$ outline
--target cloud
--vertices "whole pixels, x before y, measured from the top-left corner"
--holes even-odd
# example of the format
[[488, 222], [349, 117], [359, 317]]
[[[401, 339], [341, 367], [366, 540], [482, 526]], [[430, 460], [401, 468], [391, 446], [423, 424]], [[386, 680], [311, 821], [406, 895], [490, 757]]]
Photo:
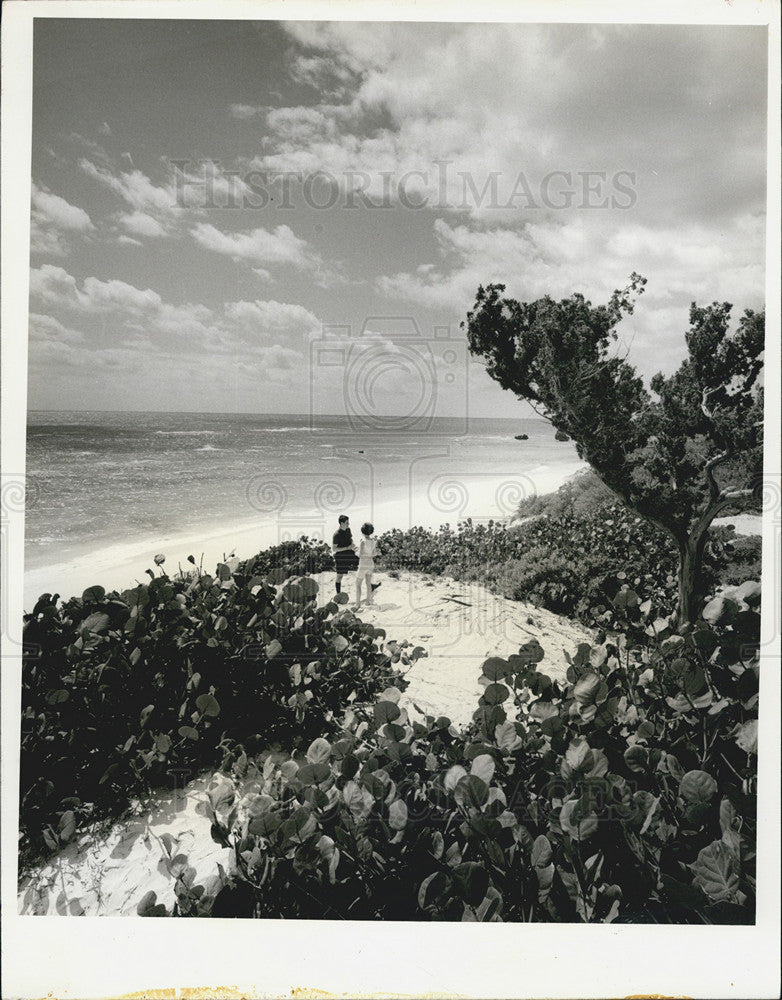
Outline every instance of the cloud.
[[135, 242], [143, 245], [143, 240], [184, 236], [196, 220], [203, 219], [206, 210], [240, 205], [253, 194], [237, 172], [226, 172], [216, 161], [163, 161], [165, 174], [162, 181], [156, 181], [134, 165], [130, 153], [121, 154], [125, 166], [119, 167], [98, 145], [89, 146], [90, 157], [81, 156], [77, 164], [83, 172], [122, 201], [130, 210], [117, 213], [110, 220], [117, 239], [124, 243]]
[[137, 236], [154, 238], [166, 235], [166, 231], [159, 221], [151, 216], [143, 212], [136, 211], [131, 213], [126, 213], [119, 216], [118, 221], [119, 225], [127, 232]]
[[274, 300], [237, 301], [226, 303], [224, 310], [226, 320], [245, 330], [267, 333], [271, 332], [279, 336], [286, 337], [292, 334], [306, 334], [318, 332], [321, 324], [313, 313], [300, 305], [280, 302]]
[[[321, 324], [315, 315], [301, 305], [274, 300], [228, 301], [218, 311], [199, 303], [167, 303], [154, 289], [141, 289], [117, 279], [105, 281], [89, 275], [80, 283], [63, 268], [47, 264], [32, 270], [30, 289], [35, 308], [31, 318], [31, 339], [48, 343], [58, 342], [81, 347], [84, 357], [103, 357], [105, 351], [114, 349], [139, 350], [162, 357], [173, 352], [179, 357], [200, 358], [206, 364], [216, 357], [235, 356], [256, 361], [265, 359], [277, 367], [292, 368], [294, 354], [301, 370], [309, 338], [320, 332]], [[75, 331], [59, 317], [68, 316], [78, 321], [80, 333]]]
[[[500, 200], [504, 204], [522, 172], [536, 191], [552, 171], [634, 173], [643, 192], [635, 207], [639, 218], [674, 223], [678, 218], [761, 210], [765, 199], [765, 43], [762, 29], [664, 26], [498, 25], [292, 22], [284, 26], [301, 50], [291, 69], [294, 79], [316, 83], [329, 66], [344, 88], [343, 101], [277, 108], [266, 113], [267, 134], [257, 163], [278, 170], [364, 171], [373, 178], [372, 191], [380, 185], [379, 172], [392, 170], [397, 178], [418, 169], [430, 198], [441, 197], [444, 210], [485, 219], [493, 210], [463, 197], [464, 174], [481, 190], [495, 172]], [[451, 167], [444, 185], [438, 163]], [[726, 64], [742, 68], [737, 74], [724, 72]]]
[[83, 172], [116, 194], [136, 211], [153, 213], [157, 217], [174, 217], [180, 214], [181, 210], [177, 203], [173, 185], [169, 182], [163, 185], [156, 185], [148, 176], [138, 169], [127, 171], [113, 171], [103, 166], [99, 166], [84, 157], [79, 160], [79, 165]]
[[31, 313], [29, 317], [29, 336], [30, 342], [59, 343], [65, 343], [73, 345], [84, 343], [84, 336], [82, 332], [74, 330], [66, 326], [50, 315], [35, 313]]
[[229, 106], [230, 116], [238, 120], [251, 120], [262, 112], [263, 108], [245, 104], [235, 103]]
[[225, 232], [208, 223], [201, 222], [191, 229], [190, 234], [198, 245], [213, 252], [252, 267], [263, 281], [271, 280], [273, 275], [269, 268], [292, 268], [310, 273], [315, 283], [321, 287], [332, 287], [346, 280], [338, 264], [334, 263], [326, 264], [320, 255], [304, 240], [296, 236], [289, 226], [281, 224], [272, 229], [260, 227], [244, 232]]
[[95, 228], [88, 213], [83, 209], [70, 203], [64, 198], [33, 182], [32, 187], [31, 231], [31, 251], [36, 254], [62, 256], [68, 252], [75, 237], [87, 235], [93, 232]]
[[287, 225], [279, 225], [273, 231], [260, 227], [247, 232], [223, 232], [210, 224], [200, 223], [191, 230], [191, 234], [199, 245], [219, 254], [227, 256], [234, 260], [257, 265], [284, 264], [303, 269], [317, 265], [317, 259], [304, 240], [297, 237]]
[[[439, 258], [411, 270], [378, 278], [377, 287], [383, 295], [435, 310], [461, 321], [472, 306], [479, 285], [503, 283], [508, 296], [527, 301], [546, 295], [561, 299], [577, 291], [596, 303], [607, 301], [614, 289], [624, 287], [632, 270], [647, 276], [648, 286], [633, 315], [623, 322], [624, 344], [641, 371], [648, 375], [662, 365], [668, 370], [677, 365], [685, 354], [684, 336], [691, 302], [733, 301], [738, 315], [746, 308], [763, 308], [764, 298], [763, 240], [765, 227], [763, 217], [739, 217], [731, 221], [718, 241], [708, 227], [691, 224], [675, 228], [634, 225], [616, 229], [594, 214], [589, 220], [549, 221], [527, 225], [520, 231], [505, 229], [478, 229], [437, 220], [433, 223]], [[650, 345], [670, 344], [671, 351], [650, 350]]]

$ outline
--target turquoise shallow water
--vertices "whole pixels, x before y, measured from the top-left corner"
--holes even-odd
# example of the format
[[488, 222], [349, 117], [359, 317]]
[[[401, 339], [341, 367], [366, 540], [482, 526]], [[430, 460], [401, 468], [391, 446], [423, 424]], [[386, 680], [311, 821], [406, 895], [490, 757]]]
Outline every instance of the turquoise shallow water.
[[[466, 517], [509, 516], [522, 496], [553, 489], [579, 465], [573, 444], [555, 441], [552, 427], [540, 420], [435, 420], [423, 426], [391, 431], [356, 428], [345, 418], [283, 416], [168, 413], [129, 413], [32, 411], [28, 416], [25, 562], [28, 568], [55, 563], [110, 544], [129, 543], [161, 533], [216, 529], [235, 523], [276, 521], [291, 536], [301, 532], [322, 537], [343, 510], [387, 510], [394, 505], [398, 528], [412, 523], [455, 522]], [[524, 432], [529, 440], [514, 440]]]

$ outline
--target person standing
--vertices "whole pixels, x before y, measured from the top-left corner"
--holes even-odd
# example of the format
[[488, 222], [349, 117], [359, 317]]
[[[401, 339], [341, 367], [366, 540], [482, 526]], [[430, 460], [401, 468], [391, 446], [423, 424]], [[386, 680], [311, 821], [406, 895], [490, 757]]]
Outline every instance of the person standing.
[[374, 604], [373, 594], [377, 586], [372, 584], [372, 577], [374, 570], [374, 558], [377, 548], [377, 542], [373, 536], [374, 526], [368, 522], [362, 525], [361, 531], [362, 537], [359, 544], [357, 573], [356, 578], [356, 607], [360, 606], [362, 584], [366, 585], [366, 605]]
[[345, 574], [355, 569], [358, 561], [356, 553], [356, 549], [349, 523], [349, 517], [343, 514], [338, 519], [339, 529], [333, 534], [332, 548], [336, 569], [336, 593], [341, 592], [341, 583]]

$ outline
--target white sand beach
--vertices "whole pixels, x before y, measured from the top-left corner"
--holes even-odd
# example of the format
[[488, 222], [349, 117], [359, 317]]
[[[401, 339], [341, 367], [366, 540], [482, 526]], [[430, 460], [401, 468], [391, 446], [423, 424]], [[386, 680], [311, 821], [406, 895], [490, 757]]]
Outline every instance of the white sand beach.
[[[446, 716], [459, 726], [469, 724], [481, 691], [478, 681], [482, 661], [491, 654], [508, 655], [529, 639], [537, 639], [547, 655], [538, 668], [554, 677], [563, 677], [566, 666], [563, 651], [572, 652], [579, 642], [590, 640], [589, 633], [574, 622], [524, 603], [495, 596], [482, 586], [402, 571], [396, 579], [382, 572], [375, 577], [382, 583], [372, 607], [362, 607], [358, 613], [362, 619], [386, 630], [388, 641], [395, 640], [423, 646], [428, 652], [409, 667], [405, 678], [410, 682], [402, 701], [412, 718], [417, 707], [427, 713]], [[30, 873], [21, 883], [18, 896], [20, 914], [106, 915], [133, 915], [141, 898], [151, 890], [169, 910], [174, 903], [173, 882], [164, 868], [161, 837], [169, 833], [176, 842], [176, 852], [186, 854], [200, 884], [216, 875], [218, 862], [226, 868], [229, 852], [210, 839], [210, 821], [196, 811], [212, 776], [206, 773], [179, 790], [162, 790], [132, 819], [119, 823], [100, 836], [84, 834]], [[321, 603], [333, 594], [334, 575], [326, 572], [318, 576]], [[352, 589], [353, 574], [345, 578]]]

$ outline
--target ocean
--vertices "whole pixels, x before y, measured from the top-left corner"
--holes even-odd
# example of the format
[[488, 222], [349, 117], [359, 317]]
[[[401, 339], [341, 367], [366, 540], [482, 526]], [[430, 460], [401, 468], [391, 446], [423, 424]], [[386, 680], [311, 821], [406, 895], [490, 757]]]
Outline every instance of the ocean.
[[[330, 539], [339, 513], [348, 512], [354, 525], [372, 519], [378, 534], [392, 527], [433, 526], [465, 520], [508, 519], [522, 497], [550, 492], [582, 467], [572, 443], [555, 441], [552, 427], [542, 420], [443, 419], [387, 432], [377, 427], [358, 427], [346, 417], [318, 417], [315, 423], [305, 416], [195, 413], [33, 411], [28, 414], [25, 572], [41, 570], [107, 552], [154, 546], [157, 539], [197, 545], [199, 537], [228, 537], [257, 527], [258, 546], [304, 535]], [[254, 552], [236, 552], [246, 558]]]

